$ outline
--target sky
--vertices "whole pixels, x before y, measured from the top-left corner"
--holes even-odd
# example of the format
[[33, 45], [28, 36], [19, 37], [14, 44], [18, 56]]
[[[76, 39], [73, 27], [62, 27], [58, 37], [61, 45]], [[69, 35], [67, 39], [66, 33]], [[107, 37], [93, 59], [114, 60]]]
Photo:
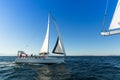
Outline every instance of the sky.
[[[108, 0], [56, 0], [0, 0], [0, 56], [13, 56], [17, 55], [17, 51], [22, 50], [30, 54], [32, 53], [37, 54], [38, 54], [43, 42], [45, 35], [47, 26], [47, 22], [48, 14], [50, 11], [55, 18], [59, 27], [59, 29], [66, 52], [67, 55], [99, 55], [120, 55], [120, 35], [116, 35], [105, 37], [100, 35], [102, 28], [102, 24], [105, 12], [106, 2]], [[107, 11], [106, 26], [105, 24], [106, 29], [108, 28], [112, 18], [116, 5], [118, 0], [109, 0], [109, 2]], [[50, 52], [54, 46], [56, 38], [56, 33], [55, 31], [51, 19], [50, 24], [51, 31], [50, 46]]]

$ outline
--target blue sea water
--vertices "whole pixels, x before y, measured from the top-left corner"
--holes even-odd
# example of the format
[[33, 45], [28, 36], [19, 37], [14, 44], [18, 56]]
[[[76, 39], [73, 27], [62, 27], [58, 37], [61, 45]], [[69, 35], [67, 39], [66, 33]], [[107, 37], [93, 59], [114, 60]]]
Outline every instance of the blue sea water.
[[5, 57], [6, 56], [1, 56], [0, 59], [0, 80], [120, 80], [120, 56], [103, 56], [99, 57], [91, 56], [82, 56], [66, 57], [66, 63], [64, 64], [60, 64], [44, 65], [45, 64], [37, 65], [39, 64], [33, 65], [18, 65], [14, 64], [14, 61], [16, 57], [9, 56]]

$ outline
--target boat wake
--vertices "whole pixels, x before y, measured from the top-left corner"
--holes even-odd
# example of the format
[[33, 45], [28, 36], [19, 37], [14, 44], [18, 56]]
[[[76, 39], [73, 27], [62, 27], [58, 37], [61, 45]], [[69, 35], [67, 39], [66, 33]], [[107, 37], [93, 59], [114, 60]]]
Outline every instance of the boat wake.
[[15, 66], [14, 62], [0, 62], [0, 68], [10, 67]]

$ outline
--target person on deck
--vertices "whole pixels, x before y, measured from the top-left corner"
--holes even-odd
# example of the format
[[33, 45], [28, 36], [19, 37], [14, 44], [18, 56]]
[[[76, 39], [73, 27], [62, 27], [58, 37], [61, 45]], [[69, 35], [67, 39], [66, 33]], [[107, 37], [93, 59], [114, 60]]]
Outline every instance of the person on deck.
[[26, 58], [28, 58], [28, 55], [26, 53]]
[[32, 59], [33, 58], [33, 54], [31, 54]]
[[20, 58], [22, 58], [22, 54], [20, 54]]

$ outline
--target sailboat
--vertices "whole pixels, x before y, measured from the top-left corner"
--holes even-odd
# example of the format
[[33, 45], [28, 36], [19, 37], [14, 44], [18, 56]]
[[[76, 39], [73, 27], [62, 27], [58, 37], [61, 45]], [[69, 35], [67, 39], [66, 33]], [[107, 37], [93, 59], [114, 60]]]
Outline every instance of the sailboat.
[[[58, 63], [64, 63], [65, 62], [65, 58], [66, 54], [65, 51], [61, 38], [58, 28], [58, 27], [55, 20], [53, 16], [49, 13], [48, 18], [48, 22], [46, 34], [43, 44], [39, 52], [38, 56], [32, 56], [34, 55], [29, 56], [23, 51], [18, 51], [18, 55], [16, 61], [15, 59], [15, 63], [41, 63], [45, 64]], [[49, 41], [50, 37], [49, 39], [50, 29], [50, 17], [51, 17], [55, 26], [55, 27], [57, 34], [58, 34], [56, 43], [52, 52], [54, 54], [58, 54], [63, 56], [64, 57], [58, 58], [57, 58], [49, 56], [50, 52], [49, 54]]]
[[[105, 30], [101, 32], [101, 35], [107, 36], [116, 34], [120, 34], [120, 0], [118, 0], [115, 11], [114, 12], [113, 18], [112, 19], [108, 30]], [[107, 2], [105, 14], [106, 15], [108, 3], [108, 0], [107, 1]], [[104, 22], [103, 21], [103, 27], [105, 24], [106, 23]], [[105, 18], [104, 19], [104, 20], [105, 21]]]

